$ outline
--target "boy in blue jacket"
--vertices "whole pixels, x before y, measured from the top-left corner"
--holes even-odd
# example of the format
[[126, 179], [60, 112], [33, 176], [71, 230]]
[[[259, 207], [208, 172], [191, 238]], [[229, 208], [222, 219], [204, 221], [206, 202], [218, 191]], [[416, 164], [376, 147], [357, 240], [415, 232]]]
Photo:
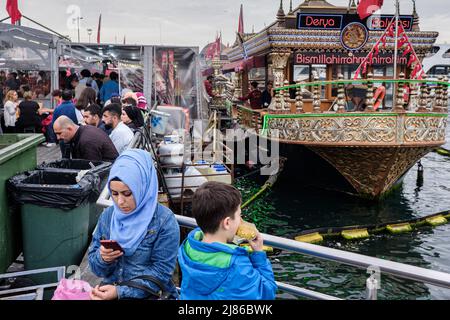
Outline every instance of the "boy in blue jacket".
[[202, 185], [194, 195], [192, 203], [192, 212], [199, 227], [191, 232], [181, 246], [178, 253], [179, 264], [182, 272], [181, 299], [196, 300], [265, 300], [274, 299], [277, 288], [270, 262], [263, 250], [263, 240], [258, 231], [256, 239], [249, 242], [254, 253], [250, 253], [244, 248], [231, 244], [241, 221], [241, 195], [237, 189], [229, 185], [217, 182], [209, 182]]

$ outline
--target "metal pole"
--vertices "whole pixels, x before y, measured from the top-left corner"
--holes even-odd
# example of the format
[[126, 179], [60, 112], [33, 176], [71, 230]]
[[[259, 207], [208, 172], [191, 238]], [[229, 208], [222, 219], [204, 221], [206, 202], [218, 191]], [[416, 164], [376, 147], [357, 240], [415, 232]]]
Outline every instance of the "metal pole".
[[77, 19], [78, 23], [77, 25], [78, 27], [78, 43], [80, 43], [80, 19], [79, 15]]
[[[397, 68], [398, 48], [398, 32], [399, 12], [399, 0], [395, 0], [396, 11], [395, 16], [395, 30], [394, 51], [394, 63], [393, 78], [396, 79], [397, 77]], [[394, 108], [395, 101], [396, 97], [396, 84], [393, 84], [393, 95], [392, 108]]]

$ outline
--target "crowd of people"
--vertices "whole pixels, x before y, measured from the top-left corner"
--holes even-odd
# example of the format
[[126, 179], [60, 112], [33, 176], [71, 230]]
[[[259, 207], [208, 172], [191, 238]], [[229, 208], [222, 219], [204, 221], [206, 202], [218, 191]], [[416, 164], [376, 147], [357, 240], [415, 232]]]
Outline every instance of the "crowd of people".
[[111, 72], [108, 77], [97, 74], [92, 75], [88, 69], [80, 71], [80, 77], [73, 73], [70, 77], [61, 77], [60, 81], [61, 89], [54, 90], [51, 94], [56, 106], [54, 109], [44, 108], [42, 104], [37, 102], [36, 94], [25, 85], [21, 87], [15, 73], [10, 73], [4, 81], [4, 85], [6, 92], [3, 104], [3, 113], [5, 133], [44, 133], [46, 138], [44, 145], [51, 148], [59, 141], [63, 158], [71, 157], [75, 158], [99, 161], [108, 161], [113, 160], [128, 147], [134, 135], [134, 132], [144, 125], [144, 120], [147, 114], [147, 103], [143, 93], [135, 93], [125, 89], [119, 92], [118, 76], [117, 72]]

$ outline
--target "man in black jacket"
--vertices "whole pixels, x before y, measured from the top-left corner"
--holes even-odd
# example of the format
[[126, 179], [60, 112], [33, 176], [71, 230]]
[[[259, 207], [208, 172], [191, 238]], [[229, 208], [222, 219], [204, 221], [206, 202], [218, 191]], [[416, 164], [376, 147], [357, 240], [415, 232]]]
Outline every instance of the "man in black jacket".
[[53, 128], [58, 140], [64, 140], [65, 143], [70, 143], [71, 158], [76, 159], [82, 159], [94, 161], [104, 161], [113, 162], [119, 155], [114, 145], [111, 140], [105, 132], [98, 128], [93, 126], [78, 126], [69, 118], [65, 116], [60, 116], [55, 122]]

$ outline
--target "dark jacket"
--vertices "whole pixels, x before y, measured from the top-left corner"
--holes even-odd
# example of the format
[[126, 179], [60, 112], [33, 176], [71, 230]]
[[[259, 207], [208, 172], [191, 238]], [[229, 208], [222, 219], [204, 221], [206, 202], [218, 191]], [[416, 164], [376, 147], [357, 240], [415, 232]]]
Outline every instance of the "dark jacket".
[[113, 162], [119, 155], [114, 145], [111, 140], [104, 131], [96, 127], [87, 125], [89, 126], [80, 126], [71, 142], [71, 154], [73, 159], [82, 159], [96, 161], [104, 161]]
[[245, 101], [250, 100], [250, 105], [252, 109], [261, 109], [262, 103], [261, 99], [262, 95], [261, 91], [257, 89], [256, 89], [252, 91], [247, 95], [248, 96], [238, 98], [242, 101]]
[[78, 121], [75, 111], [75, 105], [70, 101], [65, 101], [60, 104], [60, 105], [56, 107], [54, 113], [53, 112], [52, 126], [52, 128], [54, 123], [60, 116], [64, 115], [68, 117], [77, 125]]
[[39, 128], [41, 125], [41, 121], [40, 117], [38, 113], [39, 107], [38, 103], [34, 101], [23, 101], [17, 106], [20, 110], [20, 115], [17, 121], [16, 125], [21, 132], [24, 128], [31, 127]]
[[262, 96], [261, 101], [263, 109], [264, 108], [268, 107], [271, 104], [272, 98], [271, 94], [267, 89], [262, 92]]

